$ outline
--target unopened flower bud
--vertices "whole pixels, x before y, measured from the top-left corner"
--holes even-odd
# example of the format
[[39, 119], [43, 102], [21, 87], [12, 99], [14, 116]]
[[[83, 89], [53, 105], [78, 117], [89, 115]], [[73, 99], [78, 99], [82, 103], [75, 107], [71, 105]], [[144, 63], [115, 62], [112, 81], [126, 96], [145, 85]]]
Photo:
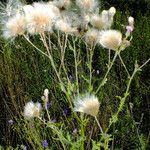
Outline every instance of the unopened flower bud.
[[113, 17], [114, 15], [116, 12], [116, 11], [115, 7], [111, 7], [109, 10], [109, 12]]
[[45, 102], [48, 102], [48, 97], [49, 91], [50, 90], [46, 89], [45, 88], [44, 93]]
[[134, 24], [134, 19], [131, 15], [128, 19], [128, 22], [130, 26], [133, 26]]

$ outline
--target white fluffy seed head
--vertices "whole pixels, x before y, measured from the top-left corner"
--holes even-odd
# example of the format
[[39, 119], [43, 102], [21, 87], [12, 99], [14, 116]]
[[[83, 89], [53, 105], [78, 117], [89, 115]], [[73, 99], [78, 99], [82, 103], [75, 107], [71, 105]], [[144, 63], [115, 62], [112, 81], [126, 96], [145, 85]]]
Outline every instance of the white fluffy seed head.
[[47, 3], [34, 3], [33, 6], [29, 5], [24, 8], [25, 16], [27, 24], [27, 31], [31, 34], [39, 33], [43, 33], [45, 31], [51, 31], [52, 29], [53, 23], [54, 23], [56, 18], [59, 17], [60, 13], [59, 15], [59, 9], [54, 6]]
[[25, 24], [25, 20], [24, 15], [22, 15], [19, 13], [17, 13], [17, 14], [6, 21], [5, 25], [4, 23], [5, 27], [3, 29], [3, 36], [6, 38], [10, 38], [15, 37], [19, 35], [22, 35], [25, 31], [25, 26], [26, 28]]
[[92, 45], [97, 43], [99, 35], [99, 32], [95, 29], [91, 29], [87, 31], [85, 35], [85, 39], [86, 43]]
[[41, 108], [42, 110], [41, 104], [37, 102], [38, 103], [34, 103], [31, 101], [27, 103], [24, 108], [24, 116], [27, 118], [39, 117], [40, 116]]
[[97, 116], [99, 110], [100, 104], [97, 97], [91, 94], [87, 93], [86, 95], [77, 97], [76, 101], [74, 103], [75, 107], [74, 109], [75, 111], [85, 113], [95, 117], [96, 116]]
[[95, 11], [98, 5], [98, 1], [96, 0], [76, 0], [76, 5], [83, 11], [88, 11], [92, 12]]
[[121, 32], [114, 30], [107, 30], [105, 31], [101, 31], [100, 34], [100, 39], [99, 41], [101, 45], [105, 48], [113, 50], [119, 50], [117, 49], [121, 46], [122, 42], [122, 36]]

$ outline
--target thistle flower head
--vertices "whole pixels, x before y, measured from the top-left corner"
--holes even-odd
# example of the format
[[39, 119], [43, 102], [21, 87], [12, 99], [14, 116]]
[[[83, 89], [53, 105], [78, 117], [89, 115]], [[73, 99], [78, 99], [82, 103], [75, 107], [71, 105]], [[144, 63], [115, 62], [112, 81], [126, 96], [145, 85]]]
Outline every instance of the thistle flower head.
[[108, 30], [104, 31], [101, 31], [100, 34], [100, 39], [99, 41], [101, 45], [105, 48], [113, 50], [116, 50], [121, 46], [122, 42], [122, 36], [121, 32], [114, 30]]
[[83, 96], [78, 97], [76, 101], [74, 103], [75, 107], [74, 109], [75, 111], [85, 113], [95, 117], [98, 113], [100, 104], [97, 97], [93, 95], [88, 93], [89, 94], [87, 94]]
[[25, 16], [27, 24], [27, 31], [32, 34], [39, 33], [41, 33], [45, 31], [51, 31], [52, 29], [53, 23], [54, 23], [56, 18], [59, 17], [59, 12], [58, 8], [57, 8], [53, 5], [51, 5], [47, 3], [33, 3], [33, 6], [29, 6], [25, 8], [24, 7]]
[[40, 103], [36, 102], [38, 103], [34, 103], [31, 101], [27, 103], [24, 108], [24, 116], [28, 118], [39, 117], [40, 113], [42, 108]]
[[76, 0], [76, 4], [80, 9], [84, 11], [88, 11], [92, 12], [96, 9], [98, 5], [98, 1], [96, 0]]
[[89, 45], [96, 44], [97, 43], [99, 35], [99, 32], [95, 29], [91, 29], [87, 31], [85, 35], [85, 39], [86, 43], [91, 44]]
[[15, 37], [24, 33], [25, 29], [25, 20], [24, 15], [22, 15], [19, 13], [16, 14], [16, 15], [8, 19], [8, 21], [6, 21], [4, 25], [6, 26], [3, 28], [3, 36], [6, 38]]

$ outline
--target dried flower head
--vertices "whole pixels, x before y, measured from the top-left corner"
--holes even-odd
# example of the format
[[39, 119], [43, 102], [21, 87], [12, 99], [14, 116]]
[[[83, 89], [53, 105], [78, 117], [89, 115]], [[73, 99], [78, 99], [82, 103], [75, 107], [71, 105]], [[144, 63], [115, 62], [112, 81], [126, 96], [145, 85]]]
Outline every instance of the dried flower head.
[[22, 15], [19, 13], [16, 14], [16, 15], [8, 19], [9, 20], [5, 23], [5, 27], [3, 29], [3, 36], [6, 38], [17, 37], [15, 36], [22, 35], [24, 33], [26, 25], [25, 27], [25, 20], [24, 15]]
[[56, 18], [59, 17], [59, 12], [58, 8], [53, 5], [51, 5], [47, 3], [34, 3], [33, 6], [29, 5], [24, 8], [25, 15], [27, 24], [27, 31], [32, 34], [39, 33], [43, 33], [45, 31], [51, 31], [52, 29], [53, 23], [54, 23]]
[[74, 109], [75, 111], [85, 113], [95, 117], [96, 116], [97, 116], [99, 110], [100, 104], [97, 97], [91, 94], [87, 93], [86, 95], [78, 97], [77, 99], [74, 103], [75, 107]]
[[87, 31], [85, 35], [85, 39], [86, 43], [91, 45], [92, 44], [96, 44], [98, 40], [99, 34], [99, 32], [95, 29], [91, 29]]
[[39, 117], [40, 113], [42, 108], [40, 103], [36, 102], [38, 103], [35, 103], [31, 101], [27, 103], [24, 108], [24, 116], [28, 118]]
[[122, 42], [122, 36], [121, 32], [114, 30], [107, 30], [105, 31], [101, 31], [100, 34], [100, 39], [99, 41], [101, 45], [105, 48], [113, 50], [119, 50], [117, 49], [121, 46]]
[[80, 9], [84, 11], [88, 11], [92, 12], [96, 10], [94, 9], [96, 9], [98, 5], [98, 1], [96, 0], [76, 0], [76, 4]]

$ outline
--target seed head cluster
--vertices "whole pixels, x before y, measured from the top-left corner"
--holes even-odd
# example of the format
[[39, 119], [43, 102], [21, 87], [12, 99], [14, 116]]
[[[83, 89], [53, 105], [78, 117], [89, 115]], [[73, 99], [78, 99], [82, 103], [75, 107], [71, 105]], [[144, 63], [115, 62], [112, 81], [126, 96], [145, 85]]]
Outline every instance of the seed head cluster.
[[[86, 43], [91, 45], [94, 44], [99, 44], [103, 47], [108, 49], [117, 50], [123, 43], [122, 32], [111, 29], [114, 19], [114, 15], [116, 14], [116, 10], [114, 7], [110, 7], [108, 10], [104, 10], [100, 11], [99, 8], [99, 4], [98, 0], [75, 0], [75, 2], [70, 0], [55, 0], [47, 2], [35, 2], [29, 5], [25, 5], [18, 0], [8, 0], [6, 6], [0, 2], [0, 13], [2, 25], [3, 35], [7, 39], [13, 39], [18, 36], [29, 34], [31, 35], [42, 34], [46, 32], [54, 33], [53, 32], [61, 31], [61, 33], [70, 34], [80, 37], [85, 40]], [[130, 36], [130, 34], [133, 30], [134, 26], [134, 18], [130, 16], [128, 19], [128, 26], [126, 26], [127, 32], [126, 37]]]

